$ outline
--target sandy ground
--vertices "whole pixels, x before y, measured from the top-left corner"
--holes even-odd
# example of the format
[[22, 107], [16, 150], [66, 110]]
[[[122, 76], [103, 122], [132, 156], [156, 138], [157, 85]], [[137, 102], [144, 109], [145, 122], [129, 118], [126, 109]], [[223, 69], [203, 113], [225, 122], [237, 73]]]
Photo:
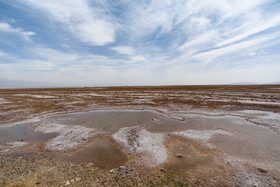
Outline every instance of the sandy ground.
[[[258, 86], [185, 86], [82, 88], [0, 90], [0, 184], [10, 186], [98, 186], [102, 185], [115, 186], [160, 186], [164, 185], [179, 186], [280, 186], [279, 138], [280, 130], [280, 86], [262, 85]], [[83, 120], [92, 121], [99, 124], [103, 123], [108, 115], [99, 114], [99, 120], [88, 118], [79, 114], [74, 117], [65, 114], [98, 110], [121, 110], [152, 111], [152, 113], [142, 114], [127, 120], [128, 124], [112, 121], [112, 127], [105, 129], [93, 125]], [[27, 126], [31, 129], [25, 129], [28, 137], [19, 133]], [[12, 134], [6, 138], [2, 134]], [[122, 164], [124, 168], [118, 169]]]

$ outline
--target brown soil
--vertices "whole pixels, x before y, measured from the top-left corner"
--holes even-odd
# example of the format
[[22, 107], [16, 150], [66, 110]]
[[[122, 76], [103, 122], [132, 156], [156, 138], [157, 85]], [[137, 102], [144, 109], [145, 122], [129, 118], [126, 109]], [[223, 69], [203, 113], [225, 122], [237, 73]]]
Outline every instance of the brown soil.
[[[280, 102], [280, 85], [260, 85], [256, 86], [172, 86], [150, 87], [118, 87], [96, 88], [67, 88], [45, 89], [32, 89], [0, 90], [0, 96], [7, 102], [0, 105], [0, 119], [1, 123], [30, 118], [30, 116], [59, 112], [66, 113], [72, 111], [84, 111], [96, 109], [110, 108], [114, 107], [119, 108], [164, 108], [173, 111], [188, 108], [226, 110], [226, 111], [239, 110], [251, 110], [249, 109], [280, 112], [280, 106], [271, 104], [263, 104], [245, 103], [239, 102], [240, 100], [251, 101], [262, 101], [272, 103]], [[32, 95], [41, 96], [47, 98], [40, 98], [32, 97]]]
[[[71, 153], [58, 153], [46, 152], [43, 148], [45, 142], [35, 144], [27, 149], [0, 154], [0, 186], [68, 186], [98, 186], [102, 185], [115, 186], [230, 186], [256, 185], [280, 186], [279, 170], [262, 166], [242, 160], [236, 159], [222, 152], [197, 143], [192, 141], [170, 136], [166, 143], [169, 153], [168, 160], [161, 166], [154, 168], [147, 168], [134, 162], [131, 156], [121, 152], [113, 146], [114, 142], [103, 137], [96, 142]], [[12, 123], [53, 114], [87, 111], [105, 109], [135, 109], [156, 110], [169, 117], [174, 113], [181, 113], [185, 111], [223, 111], [230, 112], [240, 110], [259, 110], [280, 113], [280, 85], [224, 86], [171, 86], [149, 87], [117, 87], [95, 88], [64, 88], [42, 89], [12, 89], [0, 90], [0, 114], [0, 125], [8, 125]], [[105, 156], [107, 161], [119, 158], [113, 174], [109, 174], [109, 168], [104, 161]], [[80, 156], [83, 154], [90, 154], [94, 152], [102, 152], [106, 151], [106, 155], [98, 154], [88, 160]], [[117, 172], [118, 166], [124, 164], [128, 161], [123, 172]], [[178, 158], [177, 154], [182, 154], [184, 158]], [[166, 172], [159, 171], [163, 168]]]

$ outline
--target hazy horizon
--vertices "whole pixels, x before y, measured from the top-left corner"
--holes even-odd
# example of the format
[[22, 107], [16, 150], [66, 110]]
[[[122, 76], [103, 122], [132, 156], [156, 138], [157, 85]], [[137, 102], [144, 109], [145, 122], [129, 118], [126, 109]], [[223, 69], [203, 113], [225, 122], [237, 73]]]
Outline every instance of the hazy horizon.
[[15, 88], [42, 87], [74, 87], [109, 86], [176, 85], [214, 85], [244, 83], [260, 84], [279, 83], [280, 79], [280, 2], [276, 0], [237, 1], [199, 1], [195, 0], [185, 1], [131, 1], [122, 0], [114, 2], [108, 1], [72, 0], [64, 1], [22, 0], [8, 1], [0, 0], [0, 88], [7, 87]]
[[259, 83], [253, 82], [238, 82], [227, 84], [161, 84], [155, 85], [151, 84], [141, 85], [121, 85], [117, 84], [113, 85], [103, 85], [99, 84], [93, 85], [62, 85], [64, 84], [58, 85], [52, 85], [47, 83], [33, 82], [23, 81], [25, 82], [20, 81], [4, 80], [0, 80], [0, 89], [24, 89], [43, 88], [41, 89], [48, 88], [71, 88], [96, 87], [121, 87], [132, 86], [130, 87], [137, 86], [143, 87], [148, 86], [146, 87], [153, 86], [210, 86], [221, 85], [219, 86], [228, 85], [276, 85], [280, 85], [280, 81], [276, 82]]

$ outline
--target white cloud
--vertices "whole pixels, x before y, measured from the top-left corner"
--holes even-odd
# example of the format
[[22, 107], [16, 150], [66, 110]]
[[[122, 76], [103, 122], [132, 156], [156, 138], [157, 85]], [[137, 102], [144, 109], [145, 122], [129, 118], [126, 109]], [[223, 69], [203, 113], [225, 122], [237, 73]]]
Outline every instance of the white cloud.
[[127, 55], [128, 59], [127, 61], [122, 61], [125, 63], [129, 63], [133, 62], [131, 63], [147, 62], [147, 58], [143, 55], [139, 55], [138, 53], [142, 53], [140, 51], [136, 51], [134, 48], [126, 46], [119, 46], [111, 48], [111, 50], [115, 51], [120, 54]]
[[9, 23], [0, 22], [0, 32], [2, 32], [13, 33], [18, 34], [23, 37], [27, 40], [28, 40], [31, 38], [29, 37], [35, 35], [35, 33], [30, 31], [24, 31], [23, 29], [19, 28], [15, 28], [8, 24]]
[[[254, 21], [250, 23], [246, 22], [245, 25], [246, 25], [245, 28], [242, 28], [241, 32], [234, 36], [219, 43], [214, 46], [217, 47], [221, 47], [239, 41], [243, 39], [245, 39], [250, 36], [266, 30], [270, 28], [274, 27], [280, 24], [280, 14], [269, 18], [268, 20], [266, 19], [259, 19]], [[250, 16], [250, 17], [254, 18], [254, 15]]]
[[213, 30], [209, 30], [211, 31], [205, 32], [203, 33], [198, 35], [193, 38], [192, 38], [185, 43], [185, 44], [180, 47], [180, 50], [183, 50], [195, 47], [199, 47], [204, 46], [207, 44], [210, 44], [218, 40], [218, 35], [217, 31]]
[[20, 2], [46, 13], [49, 18], [57, 21], [62, 23], [66, 26], [66, 30], [71, 32], [81, 41], [86, 43], [90, 45], [99, 46], [105, 45], [115, 41], [115, 32], [117, 27], [110, 19], [110, 18], [99, 9], [90, 6], [86, 0], [78, 0], [80, 1], [72, 0], [64, 1], [50, 0], [46, 1], [42, 0], [24, 0]]
[[[243, 16], [247, 14], [247, 13], [254, 12], [258, 11], [262, 5], [270, 1], [266, 0], [261, 0], [247, 1], [241, 0], [229, 1], [219, 0], [220, 2], [223, 1], [226, 3], [221, 3], [221, 9], [223, 9], [223, 18], [225, 19], [237, 17], [241, 15]], [[220, 3], [216, 3], [214, 4], [218, 4]]]
[[[146, 2], [141, 1], [139, 2], [122, 0], [122, 3], [127, 5], [128, 9], [125, 13], [125, 18], [121, 20], [123, 29], [126, 31], [130, 40], [141, 43], [141, 38], [150, 35], [151, 39], [158, 38], [167, 33], [172, 33], [173, 36], [180, 36], [180, 40], [188, 40], [182, 46], [182, 41], [176, 42], [181, 46], [172, 46], [181, 50], [194, 51], [207, 50], [216, 47], [220, 47], [241, 41], [257, 33], [278, 25], [279, 23], [278, 15], [268, 14], [264, 14], [262, 6], [269, 1], [265, 0], [247, 1], [241, 0], [229, 1], [219, 0], [214, 2], [211, 0], [200, 1], [196, 0], [182, 1], [184, 0], [174, 2], [169, 0], [163, 1], [154, 0]], [[240, 28], [234, 32], [232, 32], [236, 27]], [[143, 52], [151, 53], [150, 49]], [[161, 48], [161, 46], [156, 47]]]
[[183, 23], [189, 27], [186, 27], [195, 31], [202, 30], [211, 27], [211, 16], [215, 16], [215, 22], [219, 23], [228, 20], [241, 16], [245, 16], [247, 13], [252, 11], [268, 1], [266, 0], [257, 0], [252, 2], [250, 1], [239, 0], [231, 1], [218, 0], [214, 2], [211, 0], [206, 0], [202, 1], [196, 0], [188, 0], [190, 1], [180, 0], [175, 2], [170, 0], [161, 1], [157, 0], [148, 1], [146, 3], [142, 1], [137, 3], [123, 0], [123, 3], [127, 3], [130, 8], [130, 11], [127, 16], [132, 29], [139, 34], [143, 33], [143, 35], [152, 33], [158, 29], [164, 32], [168, 32], [178, 25]]
[[[266, 0], [245, 1], [241, 0], [228, 1], [222, 0], [215, 1], [211, 0], [181, 0], [175, 1], [169, 0], [133, 1], [124, 0], [112, 1], [69, 0], [65, 1], [50, 0], [46, 1], [40, 0], [17, 0], [38, 17], [45, 16], [58, 25], [59, 29], [53, 35], [61, 35], [60, 28], [65, 29], [67, 39], [62, 44], [57, 41], [59, 46], [50, 46], [53, 42], [43, 42], [49, 38], [41, 38], [42, 44], [34, 43], [24, 47], [24, 51], [19, 55], [15, 53], [13, 58], [7, 55], [1, 65], [0, 73], [11, 74], [19, 79], [33, 75], [43, 80], [58, 81], [62, 83], [85, 84], [91, 85], [98, 84], [114, 85], [159, 84], [211, 84], [239, 82], [247, 81], [258, 82], [262, 80], [273, 81], [278, 81], [275, 73], [279, 63], [279, 55], [273, 56], [279, 44], [279, 35], [276, 28], [280, 26], [280, 13], [269, 8], [270, 1]], [[0, 32], [14, 32], [29, 38], [33, 34], [6, 24], [0, 24]], [[256, 64], [263, 68], [266, 64], [273, 64], [274, 68], [266, 68], [264, 72], [259, 68], [252, 68]], [[250, 70], [255, 70], [261, 74], [255, 80], [245, 74], [254, 75]], [[272, 71], [274, 76], [266, 79], [261, 73], [268, 73]], [[92, 47], [77, 43], [76, 38], [86, 44], [99, 47]], [[48, 70], [41, 77], [39, 70]], [[23, 53], [31, 60], [20, 57]], [[107, 50], [112, 50], [110, 54], [106, 56]], [[72, 46], [71, 36], [75, 36]], [[268, 46], [273, 49], [269, 52]], [[8, 22], [15, 26], [16, 23]], [[240, 72], [242, 76], [236, 76]], [[263, 50], [268, 51], [266, 55]], [[43, 28], [48, 28], [45, 24]]]
[[137, 56], [133, 56], [129, 59], [134, 62], [142, 62], [140, 61], [144, 62], [148, 60], [145, 58], [146, 57], [139, 55], [135, 55]]
[[[21, 78], [20, 77], [20, 75], [25, 74], [26, 71], [31, 71], [44, 70], [42, 71], [51, 70], [55, 70], [56, 66], [57, 65], [53, 62], [44, 60], [30, 59], [20, 59], [16, 57], [11, 57], [13, 61], [13, 63], [5, 62], [1, 62], [0, 65], [0, 69], [5, 71], [2, 72], [9, 75], [9, 77]], [[32, 80], [34, 79], [29, 79]]]
[[129, 33], [129, 37], [134, 38], [140, 38], [144, 36], [158, 32], [156, 37], [160, 37], [161, 34], [168, 33], [173, 29], [175, 25], [181, 23], [185, 21], [185, 19], [179, 20], [178, 18], [179, 16], [188, 14], [189, 10], [184, 8], [184, 4], [186, 4], [186, 1], [176, 1], [176, 3], [172, 3], [174, 2], [169, 0], [161, 1], [157, 0], [147, 1], [146, 2], [142, 1], [130, 1], [122, 0], [122, 3], [126, 4], [128, 8], [127, 12], [125, 14], [125, 19], [121, 21], [122, 23], [123, 30]]
[[249, 52], [248, 55], [251, 56], [255, 56], [257, 54], [254, 52]]
[[32, 55], [38, 59], [42, 59], [58, 63], [59, 62], [71, 62], [79, 59], [79, 55], [71, 53], [66, 53], [56, 50], [49, 48], [41, 47], [37, 47], [35, 48], [31, 48], [27, 49]]
[[120, 54], [131, 55], [133, 55], [135, 52], [134, 48], [126, 46], [119, 46], [111, 48], [111, 50], [115, 51]]
[[21, 62], [21, 66], [20, 63], [18, 67], [22, 66], [22, 69], [26, 69], [30, 71], [30, 70], [33, 71], [42, 71], [55, 70], [56, 66], [54, 62], [39, 60], [25, 60]]
[[223, 48], [215, 49], [205, 52], [203, 52], [193, 56], [194, 60], [195, 59], [201, 60], [203, 63], [207, 63], [210, 62], [216, 58], [226, 55], [228, 55], [238, 51], [241, 51], [245, 49], [249, 49], [251, 47], [255, 46], [259, 46], [263, 43], [273, 39], [280, 36], [279, 35], [280, 33], [276, 33], [272, 34], [259, 37], [246, 41], [224, 47]]

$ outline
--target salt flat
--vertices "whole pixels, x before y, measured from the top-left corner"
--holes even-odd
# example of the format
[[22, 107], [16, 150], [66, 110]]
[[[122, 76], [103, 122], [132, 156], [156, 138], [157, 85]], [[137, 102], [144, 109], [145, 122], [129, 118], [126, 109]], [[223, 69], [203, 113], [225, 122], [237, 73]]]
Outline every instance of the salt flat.
[[[114, 180], [123, 175], [124, 184], [133, 181], [147, 184], [151, 181], [156, 184], [160, 181], [164, 184], [171, 184], [170, 176], [183, 184], [195, 186], [198, 180], [203, 185], [239, 185], [280, 186], [280, 166], [279, 153], [280, 133], [279, 129], [280, 119], [280, 86], [266, 85], [259, 86], [175, 86], [153, 87], [119, 87], [97, 88], [80, 88], [5, 90], [0, 90], [0, 132], [9, 132], [5, 142], [0, 142], [0, 154], [3, 171], [14, 170], [13, 165], [7, 166], [8, 159], [14, 159], [15, 163], [20, 159], [23, 164], [28, 163], [30, 167], [39, 162], [45, 170], [48, 166], [54, 167], [59, 171], [58, 176], [73, 177], [67, 170], [61, 170], [60, 165], [67, 167], [80, 167], [80, 171], [92, 177], [98, 176], [104, 180]], [[19, 175], [28, 176], [23, 172], [19, 171], [9, 176], [6, 172], [0, 172], [0, 181], [11, 180]], [[13, 133], [7, 130], [19, 127], [29, 130], [27, 134], [23, 130], [20, 139], [12, 138]], [[40, 134], [47, 139], [34, 141], [28, 138], [28, 134]], [[117, 171], [120, 165], [124, 166], [124, 171]], [[33, 173], [38, 174], [39, 170], [35, 169]], [[34, 162], [27, 161], [32, 157]], [[110, 175], [109, 170], [114, 171]]]

